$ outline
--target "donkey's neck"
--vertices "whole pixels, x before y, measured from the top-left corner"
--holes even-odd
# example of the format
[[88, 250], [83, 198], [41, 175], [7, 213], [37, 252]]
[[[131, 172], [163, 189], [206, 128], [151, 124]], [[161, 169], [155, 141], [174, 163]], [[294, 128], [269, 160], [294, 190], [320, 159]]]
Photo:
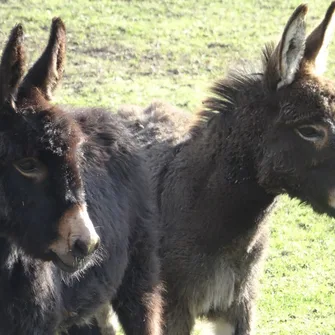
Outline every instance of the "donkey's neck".
[[207, 225], [208, 233], [212, 235], [212, 247], [229, 244], [237, 238], [251, 237], [261, 223], [264, 212], [274, 199], [274, 195], [270, 195], [258, 184], [254, 161], [252, 146], [248, 140], [248, 136], [236, 133], [235, 121], [227, 118], [234, 118], [234, 116], [214, 113], [208, 122], [198, 129], [197, 133], [181, 150], [185, 154], [181, 154], [181, 158], [186, 157], [188, 162], [186, 182], [190, 185], [191, 193], [190, 197], [194, 199], [192, 209], [199, 220]]

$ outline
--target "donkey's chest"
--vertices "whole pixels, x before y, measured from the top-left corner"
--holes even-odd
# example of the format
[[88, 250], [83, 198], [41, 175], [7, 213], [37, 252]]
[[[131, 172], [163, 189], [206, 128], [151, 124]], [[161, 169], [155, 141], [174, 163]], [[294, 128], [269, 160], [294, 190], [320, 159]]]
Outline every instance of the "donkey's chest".
[[215, 311], [227, 311], [235, 302], [248, 296], [255, 280], [255, 275], [259, 270], [259, 265], [263, 258], [264, 247], [262, 238], [258, 239], [243, 252], [240, 249], [237, 255], [229, 253], [223, 254], [215, 260], [211, 259], [207, 259], [207, 264], [203, 269], [201, 277], [194, 288], [193, 299], [193, 305], [191, 307], [196, 315], [208, 315], [208, 313]]
[[196, 294], [194, 294], [193, 307], [194, 314], [199, 315], [206, 315], [213, 310], [227, 310], [232, 304], [234, 300], [235, 294], [236, 273], [229, 265], [222, 262], [212, 271], [207, 271], [208, 276], [199, 281], [195, 290]]

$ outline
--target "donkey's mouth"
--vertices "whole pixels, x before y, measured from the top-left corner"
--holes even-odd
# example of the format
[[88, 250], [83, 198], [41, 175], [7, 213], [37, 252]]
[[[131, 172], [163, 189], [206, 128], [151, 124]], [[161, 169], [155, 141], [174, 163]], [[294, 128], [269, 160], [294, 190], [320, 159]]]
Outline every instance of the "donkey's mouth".
[[85, 258], [80, 258], [74, 257], [69, 253], [70, 254], [60, 256], [53, 252], [51, 252], [52, 256], [51, 258], [53, 263], [59, 268], [63, 271], [70, 273], [73, 273], [83, 268], [84, 268], [88, 261], [89, 257]]

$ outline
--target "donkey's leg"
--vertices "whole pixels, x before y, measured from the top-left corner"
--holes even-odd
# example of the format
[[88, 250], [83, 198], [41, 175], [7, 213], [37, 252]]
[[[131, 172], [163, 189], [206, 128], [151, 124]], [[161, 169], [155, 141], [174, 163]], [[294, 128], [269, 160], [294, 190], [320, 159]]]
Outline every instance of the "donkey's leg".
[[190, 314], [187, 303], [183, 303], [179, 301], [175, 303], [166, 302], [165, 311], [163, 315], [163, 319], [165, 323], [164, 330], [164, 335], [190, 335], [195, 323], [195, 317]]
[[[230, 306], [228, 310], [224, 311], [211, 311], [207, 316], [208, 320], [212, 323], [213, 327], [213, 331], [215, 335], [254, 335], [254, 320], [255, 300], [252, 293], [246, 297], [242, 297], [239, 301], [235, 301], [232, 306]], [[248, 292], [251, 293], [252, 289]]]
[[[237, 303], [230, 307], [228, 311], [221, 317], [216, 318], [216, 320], [212, 318], [216, 327], [219, 329], [221, 327], [229, 329], [229, 325], [234, 328], [233, 335], [254, 335], [254, 320], [255, 300], [248, 298], [243, 298]], [[226, 333], [217, 332], [216, 335], [226, 335]], [[224, 325], [226, 321], [226, 326]]]
[[124, 331], [125, 335], [161, 335], [161, 324], [162, 304], [161, 287], [159, 281], [159, 261], [157, 256], [154, 252], [143, 247], [143, 249], [138, 251], [135, 257], [132, 258], [116, 297], [112, 302], [113, 308]]
[[126, 335], [161, 335], [161, 304], [162, 306], [160, 291], [159, 289], [143, 290], [143, 285], [140, 281], [135, 281], [135, 285], [139, 285], [138, 290], [134, 287], [125, 294], [120, 295], [119, 298], [113, 301], [113, 306], [118, 316], [118, 318]]
[[109, 333], [103, 333], [101, 332], [97, 322], [95, 319], [94, 321], [91, 325], [73, 326], [65, 332], [60, 334], [63, 335], [104, 335], [106, 334], [111, 335], [115, 335], [115, 333], [113, 331]]
[[240, 310], [240, 315], [236, 317], [236, 329], [234, 335], [253, 335], [254, 333], [254, 308], [253, 304], [250, 304], [250, 302], [246, 302], [237, 307], [237, 312], [238, 314]]
[[114, 312], [112, 306], [108, 304], [104, 306], [96, 313], [96, 318], [98, 326], [99, 326], [100, 332], [101, 335], [115, 335], [114, 327], [113, 324], [113, 320]]

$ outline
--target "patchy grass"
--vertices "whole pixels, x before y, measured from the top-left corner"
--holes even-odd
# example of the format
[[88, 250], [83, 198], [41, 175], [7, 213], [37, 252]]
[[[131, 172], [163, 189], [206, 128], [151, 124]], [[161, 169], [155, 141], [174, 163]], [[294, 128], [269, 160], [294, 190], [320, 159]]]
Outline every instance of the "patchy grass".
[[[278, 39], [290, 14], [301, 1], [236, 0], [226, 1], [209, 0], [139, 1], [98, 1], [82, 0], [78, 1], [2, 0], [0, 4], [1, 19], [0, 32], [0, 43], [4, 42], [12, 26], [19, 22], [23, 23], [26, 31], [26, 43], [31, 62], [35, 60], [45, 46], [52, 16], [61, 16], [67, 25], [68, 35], [68, 61], [62, 90], [58, 91], [56, 98], [59, 102], [77, 105], [96, 105], [116, 107], [124, 103], [147, 105], [155, 98], [163, 99], [193, 112], [200, 105], [212, 80], [223, 75], [229, 65], [240, 59], [257, 60], [262, 46], [265, 42]], [[329, 335], [335, 333], [335, 319], [333, 312], [335, 305], [335, 241], [335, 220], [314, 214], [309, 207], [302, 206], [284, 196], [270, 218], [272, 230], [271, 246], [262, 282], [258, 308], [257, 334], [263, 335], [300, 334]], [[309, 29], [315, 26], [321, 19], [330, 1], [311, 0], [307, 24]], [[335, 62], [335, 43], [332, 43], [327, 75], [334, 78]], [[202, 323], [196, 326], [195, 334], [208, 334]]]

